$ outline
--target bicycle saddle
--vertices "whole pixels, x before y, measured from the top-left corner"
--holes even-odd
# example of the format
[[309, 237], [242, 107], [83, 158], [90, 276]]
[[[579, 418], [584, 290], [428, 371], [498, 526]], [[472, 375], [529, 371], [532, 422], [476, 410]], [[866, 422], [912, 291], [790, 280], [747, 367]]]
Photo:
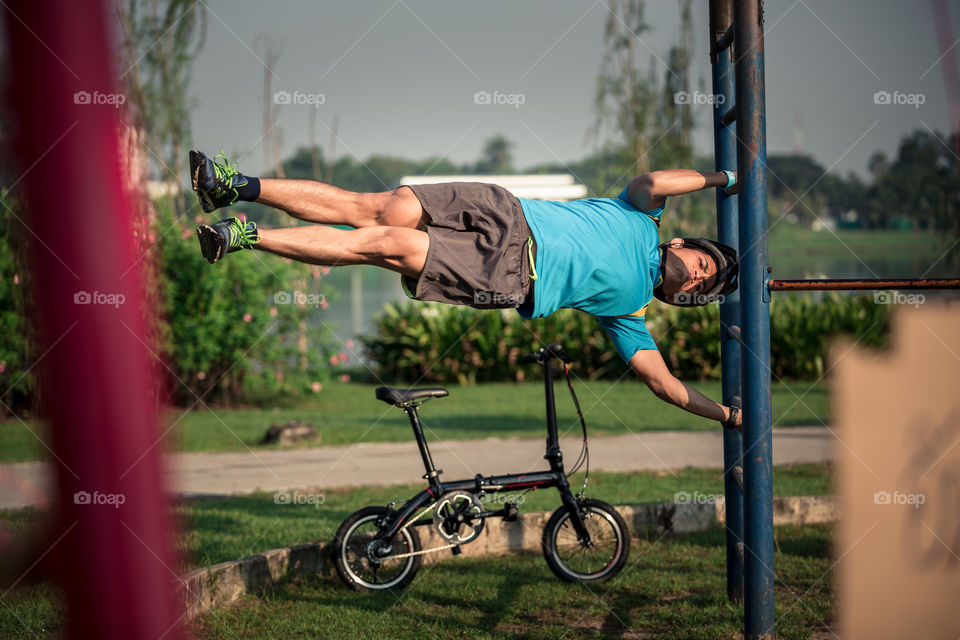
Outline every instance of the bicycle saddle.
[[382, 386], [375, 390], [376, 398], [390, 404], [399, 405], [419, 399], [424, 398], [436, 398], [448, 396], [448, 390], [441, 388], [425, 388], [405, 389], [393, 388]]

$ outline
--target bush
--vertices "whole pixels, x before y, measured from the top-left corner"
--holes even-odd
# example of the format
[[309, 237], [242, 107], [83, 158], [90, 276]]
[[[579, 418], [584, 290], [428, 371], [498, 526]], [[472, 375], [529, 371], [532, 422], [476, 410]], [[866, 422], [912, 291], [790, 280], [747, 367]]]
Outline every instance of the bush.
[[[578, 361], [578, 374], [590, 378], [619, 378], [628, 371], [606, 333], [591, 315], [565, 308], [549, 317], [525, 322], [514, 310], [491, 311], [431, 303], [387, 305], [376, 319], [377, 333], [363, 339], [371, 358], [378, 363], [382, 376], [409, 382], [462, 382], [523, 380], [524, 369], [517, 367], [518, 357], [552, 342], [562, 342]], [[823, 376], [825, 356], [831, 340], [838, 334], [852, 334], [862, 346], [883, 347], [887, 337], [889, 306], [874, 304], [870, 296], [780, 294], [771, 304], [771, 370], [775, 378], [812, 379]], [[684, 380], [720, 379], [720, 329], [717, 306], [682, 308], [654, 303], [647, 317], [647, 324], [673, 374]]]
[[0, 342], [0, 395], [0, 417], [5, 417], [9, 410], [19, 414], [21, 409], [32, 409], [35, 380], [32, 371], [32, 325], [27, 322], [28, 288], [28, 270], [24, 268], [25, 257], [22, 251], [26, 244], [24, 229], [13, 213], [18, 205], [6, 190], [0, 192], [0, 334], [3, 338]]
[[[170, 385], [176, 399], [189, 406], [205, 394], [218, 403], [257, 402], [310, 392], [316, 382], [324, 382], [329, 376], [325, 360], [331, 351], [329, 330], [310, 327], [309, 317], [319, 311], [322, 292], [320, 268], [247, 251], [211, 266], [198, 252], [193, 226], [167, 212], [159, 215], [160, 278], [163, 346], [172, 374]], [[314, 295], [315, 305], [290, 304], [294, 292]]]

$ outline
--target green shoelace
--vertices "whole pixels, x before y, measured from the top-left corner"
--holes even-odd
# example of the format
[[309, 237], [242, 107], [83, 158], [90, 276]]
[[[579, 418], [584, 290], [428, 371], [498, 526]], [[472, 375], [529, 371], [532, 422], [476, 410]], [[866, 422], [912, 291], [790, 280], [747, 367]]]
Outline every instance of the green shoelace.
[[[213, 193], [214, 197], [220, 198], [232, 192], [232, 197], [229, 203], [230, 206], [237, 201], [239, 195], [235, 187], [231, 185], [231, 179], [239, 174], [239, 171], [231, 165], [222, 150], [221, 153], [214, 156], [212, 164], [214, 169], [215, 178], [218, 183]], [[222, 159], [222, 163], [218, 162], [217, 159]]]
[[229, 228], [230, 230], [230, 247], [247, 248], [260, 242], [257, 226], [255, 222], [248, 222], [236, 217], [230, 218]]

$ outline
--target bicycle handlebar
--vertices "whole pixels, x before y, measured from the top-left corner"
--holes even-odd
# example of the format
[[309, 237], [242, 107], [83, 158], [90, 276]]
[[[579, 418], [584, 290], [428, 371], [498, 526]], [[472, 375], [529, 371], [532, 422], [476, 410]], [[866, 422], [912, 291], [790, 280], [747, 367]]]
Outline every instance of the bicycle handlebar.
[[533, 354], [528, 354], [521, 357], [521, 362], [526, 363], [531, 363], [536, 362], [541, 363], [556, 358], [566, 363], [571, 363], [575, 361], [567, 355], [562, 345], [557, 343], [553, 343]]

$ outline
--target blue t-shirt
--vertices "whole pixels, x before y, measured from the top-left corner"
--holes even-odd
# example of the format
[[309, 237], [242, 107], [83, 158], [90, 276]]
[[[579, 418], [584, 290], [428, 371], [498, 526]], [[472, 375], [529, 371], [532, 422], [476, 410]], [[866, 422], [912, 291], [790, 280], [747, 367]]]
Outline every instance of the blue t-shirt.
[[565, 202], [518, 199], [537, 244], [536, 267], [538, 278], [534, 284], [534, 308], [520, 308], [520, 314], [526, 318], [546, 317], [561, 308], [579, 309], [595, 316], [611, 337], [620, 356], [627, 362], [639, 350], [657, 348], [646, 326], [644, 316], [629, 315], [641, 310], [653, 299], [653, 290], [659, 278], [659, 240], [657, 223], [664, 207], [644, 212], [630, 204], [626, 188], [615, 198], [591, 198]]

